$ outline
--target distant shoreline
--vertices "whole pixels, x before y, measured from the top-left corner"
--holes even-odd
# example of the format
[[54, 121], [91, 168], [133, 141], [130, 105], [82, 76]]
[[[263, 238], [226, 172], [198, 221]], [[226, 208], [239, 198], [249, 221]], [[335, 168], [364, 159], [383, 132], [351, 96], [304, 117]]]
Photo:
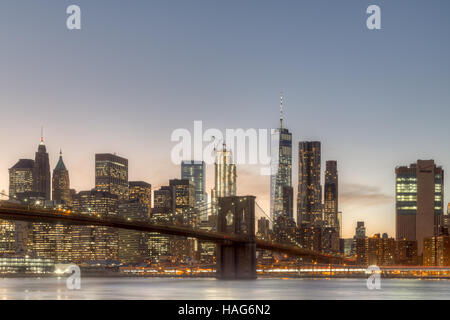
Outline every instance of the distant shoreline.
[[[175, 276], [171, 275], [142, 275], [115, 273], [102, 273], [89, 272], [82, 274], [82, 277], [89, 278], [162, 278], [185, 279], [198, 279], [215, 278], [215, 275], [200, 275], [196, 276], [188, 275], [179, 275]], [[367, 275], [359, 275], [333, 276], [334, 277], [315, 275], [276, 275], [258, 275], [258, 279], [303, 279], [322, 280], [345, 279], [367, 279]], [[67, 275], [57, 275], [50, 273], [48, 274], [0, 274], [0, 279], [29, 278], [60, 278], [62, 279], [67, 277]], [[450, 276], [444, 277], [435, 276], [431, 277], [393, 276], [381, 276], [382, 279], [413, 280], [450, 280]], [[236, 282], [240, 280], [232, 280]]]

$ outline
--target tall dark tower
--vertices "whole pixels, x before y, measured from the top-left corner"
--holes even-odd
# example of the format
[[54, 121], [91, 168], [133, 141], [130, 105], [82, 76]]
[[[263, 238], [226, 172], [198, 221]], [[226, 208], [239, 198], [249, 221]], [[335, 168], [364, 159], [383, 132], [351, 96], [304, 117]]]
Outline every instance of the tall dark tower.
[[324, 193], [324, 216], [327, 226], [335, 228], [339, 227], [338, 212], [338, 180], [337, 161], [331, 160], [326, 162], [325, 180]]
[[297, 210], [297, 222], [299, 226], [304, 223], [311, 224], [322, 220], [321, 191], [320, 177], [321, 169], [321, 143], [318, 141], [303, 141], [299, 143], [298, 170], [298, 187]]
[[60, 155], [59, 160], [56, 166], [53, 171], [52, 184], [52, 196], [53, 200], [58, 200], [63, 201], [70, 206], [71, 202], [70, 185], [69, 174], [68, 170], [67, 170], [62, 158], [62, 153], [60, 150]]
[[51, 182], [50, 173], [49, 156], [47, 152], [46, 153], [46, 148], [44, 143], [43, 136], [41, 136], [41, 141], [38, 147], [38, 150], [35, 155], [35, 159], [33, 179], [33, 191], [42, 193], [46, 200], [51, 200], [50, 187]]

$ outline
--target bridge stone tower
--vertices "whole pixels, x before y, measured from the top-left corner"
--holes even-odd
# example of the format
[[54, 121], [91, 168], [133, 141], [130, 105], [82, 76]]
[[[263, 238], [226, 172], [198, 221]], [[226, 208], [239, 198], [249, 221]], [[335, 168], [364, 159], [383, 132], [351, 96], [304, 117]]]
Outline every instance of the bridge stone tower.
[[238, 235], [248, 239], [248, 242], [241, 243], [229, 242], [219, 243], [217, 249], [217, 277], [221, 279], [256, 279], [256, 255], [255, 232], [255, 196], [231, 196], [219, 198], [218, 204], [219, 210], [217, 227], [217, 231], [229, 234]]

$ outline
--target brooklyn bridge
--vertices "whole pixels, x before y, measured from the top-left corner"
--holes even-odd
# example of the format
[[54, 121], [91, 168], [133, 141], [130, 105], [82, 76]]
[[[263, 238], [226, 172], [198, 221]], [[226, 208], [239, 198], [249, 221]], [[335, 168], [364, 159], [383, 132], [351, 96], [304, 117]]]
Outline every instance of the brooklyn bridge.
[[[233, 197], [232, 206], [219, 211], [217, 231], [211, 231], [201, 230], [186, 226], [128, 220], [114, 217], [100, 218], [93, 215], [83, 215], [72, 212], [68, 213], [53, 209], [46, 209], [7, 202], [0, 202], [0, 219], [16, 221], [37, 222], [55, 224], [100, 226], [144, 232], [155, 232], [160, 234], [184, 237], [213, 242], [217, 244], [217, 254], [216, 277], [227, 279], [251, 279], [256, 278], [256, 249], [267, 250], [286, 254], [290, 256], [313, 260], [321, 263], [336, 264], [354, 264], [354, 261], [335, 255], [326, 254], [306, 249], [296, 245], [275, 242], [256, 238], [254, 226], [255, 204], [255, 197], [249, 196], [247, 197]], [[244, 200], [245, 206], [238, 204]]]

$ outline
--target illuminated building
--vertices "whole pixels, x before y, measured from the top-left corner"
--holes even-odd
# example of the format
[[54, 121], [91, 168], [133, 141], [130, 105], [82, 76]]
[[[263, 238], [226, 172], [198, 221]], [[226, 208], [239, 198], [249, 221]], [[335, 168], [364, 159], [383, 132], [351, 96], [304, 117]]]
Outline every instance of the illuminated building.
[[53, 171], [52, 184], [52, 190], [53, 200], [64, 201], [67, 205], [71, 206], [70, 182], [69, 177], [69, 173], [64, 164], [62, 157], [62, 153], [60, 150], [60, 156], [57, 164]]
[[328, 227], [339, 228], [338, 207], [338, 182], [337, 161], [326, 161], [325, 179], [324, 190], [324, 219]]
[[[169, 185], [174, 189], [174, 207], [175, 211], [174, 218], [175, 223], [185, 226], [192, 227], [196, 227], [199, 223], [195, 206], [195, 187], [192, 181], [185, 179], [173, 179], [169, 181]], [[170, 241], [170, 252], [179, 259], [179, 262], [185, 262], [188, 260], [194, 259], [197, 245], [196, 240], [192, 238], [172, 237]]]
[[298, 227], [300, 231], [301, 238], [300, 243], [301, 241], [301, 247], [310, 250], [318, 251], [322, 251], [322, 234], [323, 230], [322, 226], [318, 225], [312, 225], [308, 223], [303, 223]]
[[25, 192], [33, 191], [33, 182], [34, 160], [30, 159], [20, 159], [14, 166], [9, 169], [9, 193], [10, 199], [14, 199], [17, 194]]
[[[28, 249], [29, 236], [31, 224], [26, 222], [2, 220], [0, 223], [0, 254], [26, 253]], [[34, 180], [33, 178], [35, 165], [34, 160], [28, 159], [20, 159], [14, 166], [9, 169], [9, 196], [12, 201], [16, 200], [20, 201], [24, 194], [32, 192], [34, 185]]]
[[10, 255], [15, 254], [17, 250], [16, 243], [16, 237], [15, 239], [16, 231], [16, 225], [14, 221], [2, 220], [0, 220], [0, 255], [6, 255], [4, 254]]
[[38, 151], [35, 154], [34, 168], [33, 175], [33, 191], [38, 192], [43, 194], [46, 200], [50, 200], [51, 198], [50, 190], [51, 186], [50, 172], [49, 157], [48, 153], [46, 152], [46, 148], [44, 142], [43, 137], [41, 137], [41, 141], [38, 147]]
[[321, 173], [321, 143], [318, 141], [304, 141], [299, 143], [298, 172], [298, 185], [297, 208], [297, 221], [298, 225], [306, 223], [314, 223], [322, 220], [321, 191], [321, 183], [320, 179]]
[[425, 238], [424, 241], [423, 264], [425, 266], [450, 266], [450, 238], [447, 234], [446, 236], [441, 236]]
[[[147, 233], [132, 230], [118, 229], [118, 236], [119, 241], [118, 248], [118, 257], [121, 262], [126, 263], [132, 263], [141, 262], [149, 258], [147, 239], [148, 237]], [[148, 205], [143, 200], [141, 203], [140, 198], [135, 198], [132, 200], [124, 201], [118, 204], [118, 216], [129, 221], [136, 221], [149, 222], [150, 220], [148, 215], [149, 209]], [[148, 198], [148, 194], [144, 193], [144, 198]]]
[[117, 195], [119, 200], [123, 200], [128, 198], [128, 160], [114, 154], [95, 154], [95, 182], [96, 190], [100, 191], [109, 192], [110, 194]]
[[375, 265], [381, 266], [382, 265], [394, 265], [396, 261], [396, 250], [397, 246], [394, 238], [388, 238], [387, 235], [383, 237], [380, 237], [380, 234], [376, 234], [371, 237], [365, 238], [357, 238], [356, 241], [357, 260], [357, 264], [362, 266]]
[[410, 241], [402, 239], [396, 241], [396, 264], [401, 265], [416, 265], [417, 263], [417, 242], [415, 241]]
[[218, 198], [223, 197], [236, 196], [236, 165], [232, 163], [232, 153], [226, 149], [226, 145], [224, 143], [222, 150], [216, 150], [215, 171], [215, 186], [212, 191], [211, 198], [212, 214], [217, 216], [218, 212]]
[[[155, 223], [170, 224], [174, 223], [174, 216], [175, 208], [174, 209], [175, 200], [174, 188], [170, 186], [163, 186], [159, 189], [154, 191], [154, 206], [151, 212], [151, 221]], [[170, 236], [157, 233], [148, 233], [148, 244], [149, 256], [153, 262], [159, 262], [160, 260], [169, 258], [170, 244]]]
[[291, 218], [293, 218], [293, 205], [292, 174], [292, 135], [289, 130], [283, 127], [283, 117], [282, 112], [283, 102], [283, 98], [281, 95], [280, 108], [280, 126], [277, 130], [272, 130], [271, 143], [271, 169], [270, 186], [271, 184], [270, 196], [271, 206], [270, 213], [272, 221], [276, 221], [279, 215], [286, 215]]
[[194, 226], [198, 223], [195, 206], [195, 187], [192, 181], [185, 179], [173, 179], [169, 181], [169, 185], [174, 189], [174, 195], [175, 223], [184, 225], [189, 226]]
[[[215, 263], [216, 249], [216, 243], [207, 241], [202, 241], [198, 240], [198, 251], [200, 263], [207, 264], [211, 264]], [[199, 230], [207, 231], [211, 231], [215, 230], [216, 225], [215, 224], [216, 219], [215, 219], [210, 215], [206, 221], [201, 221], [199, 226]]]
[[321, 248], [323, 253], [327, 253], [334, 254], [339, 253], [340, 249], [340, 245], [339, 232], [337, 228], [333, 227], [324, 227], [322, 230], [322, 235], [321, 242], [322, 240]]
[[19, 257], [13, 256], [9, 257], [8, 256], [4, 257], [0, 257], [0, 274], [46, 274], [54, 272], [55, 264], [51, 259], [26, 257], [27, 256]]
[[305, 246], [305, 242], [304, 234], [300, 232], [296, 225], [295, 221], [286, 215], [279, 215], [273, 225], [273, 237], [276, 242], [283, 243], [296, 246], [303, 247]]
[[439, 228], [442, 224], [443, 210], [444, 172], [442, 168], [436, 166], [433, 160], [418, 160], [416, 164], [412, 164], [408, 167], [404, 166], [396, 168], [396, 240], [403, 239], [410, 241], [417, 241], [418, 249], [418, 255], [422, 257], [424, 239], [438, 235]]
[[450, 203], [448, 203], [446, 214], [444, 214], [443, 221], [443, 226], [447, 228], [448, 231], [450, 228]]
[[206, 221], [208, 213], [206, 209], [207, 201], [207, 193], [205, 192], [206, 182], [206, 166], [204, 161], [182, 161], [181, 166], [181, 179], [188, 180], [192, 181], [194, 185], [195, 191], [195, 206], [200, 213], [200, 217], [199, 217], [201, 221]]
[[[89, 261], [104, 260], [118, 260], [118, 230], [113, 228], [98, 226], [73, 226], [73, 230], [72, 234], [73, 240], [73, 262], [77, 263]], [[75, 195], [72, 200], [73, 211], [78, 214], [87, 215], [91, 215], [100, 218], [117, 217], [118, 196], [105, 192], [92, 190], [90, 191], [82, 191]]]
[[147, 215], [140, 218], [147, 221], [150, 219], [151, 212], [152, 194], [152, 189], [151, 184], [143, 181], [129, 181], [129, 200], [131, 201], [136, 200], [141, 203], [145, 205], [148, 209]]

